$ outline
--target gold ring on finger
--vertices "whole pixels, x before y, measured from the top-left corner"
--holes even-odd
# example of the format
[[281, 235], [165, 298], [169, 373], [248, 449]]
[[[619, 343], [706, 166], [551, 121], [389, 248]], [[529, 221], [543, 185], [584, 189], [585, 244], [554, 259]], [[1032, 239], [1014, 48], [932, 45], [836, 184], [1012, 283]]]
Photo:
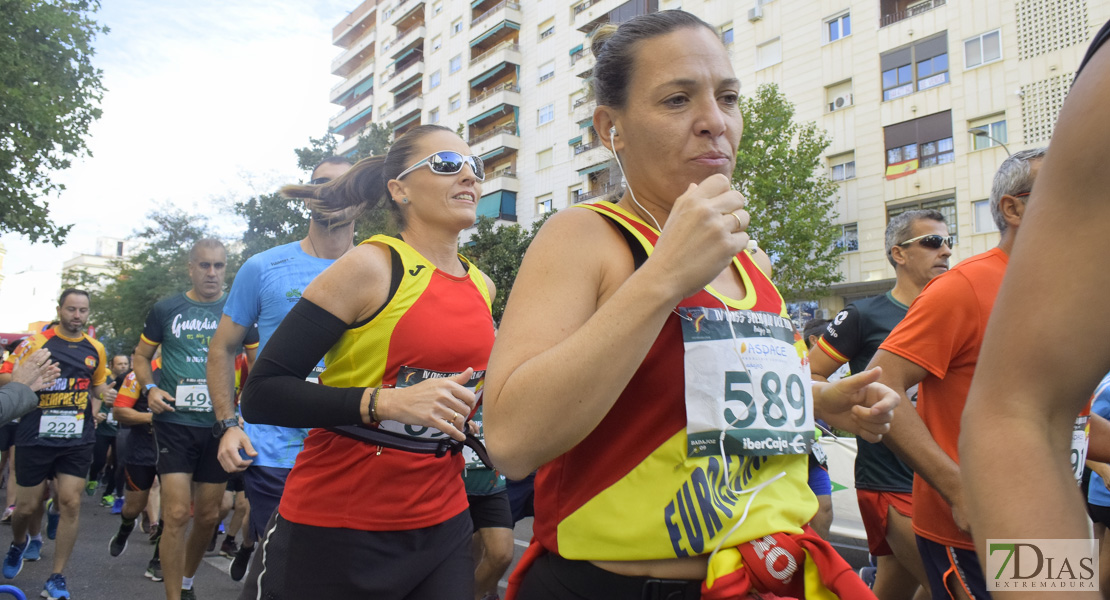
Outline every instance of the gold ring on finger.
[[738, 231], [743, 229], [744, 226], [742, 221], [740, 217], [733, 212], [728, 213], [735, 218], [737, 222], [738, 226]]

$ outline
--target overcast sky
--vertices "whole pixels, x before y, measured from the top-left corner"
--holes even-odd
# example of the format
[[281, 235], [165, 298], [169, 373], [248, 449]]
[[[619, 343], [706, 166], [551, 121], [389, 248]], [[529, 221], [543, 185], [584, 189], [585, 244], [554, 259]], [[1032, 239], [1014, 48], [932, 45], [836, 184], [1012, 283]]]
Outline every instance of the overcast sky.
[[230, 199], [273, 190], [277, 185], [303, 178], [292, 150], [325, 133], [328, 119], [342, 109], [328, 102], [329, 91], [340, 79], [329, 74], [331, 61], [343, 50], [331, 45], [331, 30], [360, 0], [104, 0], [97, 19], [110, 27], [111, 33], [98, 39], [94, 64], [104, 71], [103, 116], [90, 129], [89, 146], [94, 155], [55, 177], [68, 188], [51, 201], [52, 217], [60, 224], [75, 223], [65, 246], [32, 245], [24, 237], [8, 234], [0, 237], [7, 250], [0, 285], [0, 331], [22, 330], [29, 321], [52, 318], [54, 302], [42, 302], [58, 290], [45, 291], [57, 278], [62, 262], [80, 253], [93, 253], [98, 236], [125, 237], [142, 226], [146, 213], [172, 205], [208, 215], [223, 234], [237, 235], [243, 227], [220, 208]]

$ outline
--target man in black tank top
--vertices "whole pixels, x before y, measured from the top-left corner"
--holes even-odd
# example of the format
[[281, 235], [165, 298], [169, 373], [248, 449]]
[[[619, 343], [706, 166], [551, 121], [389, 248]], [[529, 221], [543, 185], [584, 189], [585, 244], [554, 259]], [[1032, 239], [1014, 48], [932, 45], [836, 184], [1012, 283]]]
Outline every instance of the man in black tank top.
[[[1102, 258], [1110, 254], [1110, 170], [1105, 167], [1110, 148], [1110, 50], [1105, 48], [1110, 32], [1110, 22], [1096, 34], [1057, 121], [1053, 138], [1024, 214], [1021, 239], [1015, 245], [982, 347], [980, 361], [964, 412], [960, 449], [962, 478], [969, 506], [971, 526], [983, 564], [988, 566], [987, 539], [1077, 539], [1091, 536], [1081, 499], [1068, 466], [1066, 450], [1078, 414], [1110, 366], [1110, 318], [1085, 318], [1092, 304], [1103, 304], [1110, 295], [1110, 271]], [[1110, 462], [1110, 427], [1105, 420], [1091, 416], [1088, 460]], [[1101, 597], [1095, 591], [1074, 597]], [[1020, 599], [1021, 591], [1006, 596]]]

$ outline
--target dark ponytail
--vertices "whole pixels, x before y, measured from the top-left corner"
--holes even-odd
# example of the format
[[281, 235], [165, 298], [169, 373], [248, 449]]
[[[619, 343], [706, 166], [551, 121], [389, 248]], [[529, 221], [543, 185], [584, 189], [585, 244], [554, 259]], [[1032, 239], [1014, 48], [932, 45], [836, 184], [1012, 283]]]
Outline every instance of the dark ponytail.
[[412, 156], [419, 140], [429, 133], [444, 131], [455, 133], [451, 129], [438, 125], [421, 125], [411, 130], [393, 142], [386, 155], [363, 158], [344, 174], [322, 185], [286, 185], [279, 190], [284, 196], [292, 198], [303, 198], [311, 211], [327, 222], [329, 227], [337, 227], [354, 221], [366, 210], [389, 210], [399, 221], [403, 219], [400, 208], [391, 200], [387, 186], [388, 181], [397, 177], [416, 157]]

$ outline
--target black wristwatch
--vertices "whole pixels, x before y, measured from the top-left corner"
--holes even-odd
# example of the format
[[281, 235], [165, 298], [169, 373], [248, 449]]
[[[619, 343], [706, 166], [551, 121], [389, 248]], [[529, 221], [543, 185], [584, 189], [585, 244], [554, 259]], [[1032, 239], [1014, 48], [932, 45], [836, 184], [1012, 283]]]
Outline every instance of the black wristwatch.
[[218, 439], [222, 437], [226, 430], [233, 427], [239, 427], [239, 421], [235, 417], [218, 421], [212, 426], [212, 433], [214, 437]]

